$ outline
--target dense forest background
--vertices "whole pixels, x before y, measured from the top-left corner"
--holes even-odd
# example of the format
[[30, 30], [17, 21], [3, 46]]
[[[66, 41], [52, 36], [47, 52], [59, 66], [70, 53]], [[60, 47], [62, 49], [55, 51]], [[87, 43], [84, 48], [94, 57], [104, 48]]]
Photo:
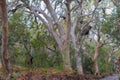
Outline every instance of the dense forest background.
[[12, 80], [10, 76], [11, 75], [19, 77], [20, 73], [14, 71], [19, 68], [21, 70], [25, 69], [26, 71], [36, 69], [44, 72], [49, 69], [53, 69], [57, 72], [64, 70], [63, 72], [75, 73], [81, 75], [94, 75], [99, 76], [103, 74], [109, 74], [115, 72], [118, 65], [117, 59], [119, 59], [120, 51], [120, 41], [119, 43], [120, 37], [120, 0], [0, 0], [0, 27], [1, 25], [0, 34], [0, 55], [1, 69], [0, 74], [3, 75], [4, 73], [8, 74], [9, 79]]

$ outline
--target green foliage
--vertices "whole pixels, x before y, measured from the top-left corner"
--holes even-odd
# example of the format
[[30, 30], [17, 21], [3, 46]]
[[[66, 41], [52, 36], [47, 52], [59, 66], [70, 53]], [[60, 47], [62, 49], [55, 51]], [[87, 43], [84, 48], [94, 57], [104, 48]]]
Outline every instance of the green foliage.
[[35, 55], [34, 56], [34, 60], [33, 58], [34, 65], [33, 63], [34, 66], [44, 68], [42, 67], [47, 68], [48, 68], [49, 64], [48, 66], [48, 61], [47, 60], [48, 56], [46, 52], [38, 52], [34, 54], [37, 54]]
[[29, 25], [26, 25], [26, 21], [22, 19], [26, 19], [21, 15], [23, 14], [17, 13], [16, 13], [14, 14], [10, 17], [9, 28], [9, 34], [10, 32], [9, 37], [10, 35], [9, 40], [9, 45], [10, 51], [9, 49], [12, 58], [12, 62], [15, 64], [25, 66], [27, 67], [27, 56], [31, 46], [33, 47], [34, 51], [32, 54], [33, 58], [33, 64], [31, 65], [32, 67], [43, 68], [54, 67], [59, 69], [60, 67], [60, 70], [63, 66], [62, 65], [62, 59], [60, 54], [57, 50], [55, 53], [49, 52], [48, 54], [47, 48], [44, 47], [54, 46], [54, 44], [56, 44], [54, 40], [49, 33], [45, 28], [46, 27], [42, 24], [36, 24], [35, 22], [31, 21], [31, 23], [29, 23], [30, 28], [26, 27]]
[[95, 46], [93, 42], [92, 41], [90, 42], [86, 42], [85, 44], [86, 48], [89, 53], [89, 55], [93, 55], [94, 53]]
[[120, 56], [120, 50], [117, 50], [119, 51], [115, 54], [118, 56]]
[[[13, 36], [13, 41], [15, 37], [16, 38], [20, 39], [20, 36], [24, 35], [25, 31], [26, 24], [24, 23], [23, 18], [22, 20], [20, 16], [23, 14], [17, 13], [13, 14], [14, 15], [10, 18], [9, 23], [9, 34], [12, 38]], [[14, 33], [16, 34], [13, 34]]]
[[93, 62], [92, 59], [85, 55], [83, 55], [83, 62], [82, 60], [83, 64], [83, 69], [85, 74], [94, 74]]
[[[101, 74], [102, 73], [108, 72], [107, 71], [109, 67], [109, 71], [112, 72], [114, 67], [113, 64], [113, 62], [108, 63], [108, 55], [109, 53], [108, 52], [110, 48], [111, 47], [105, 46], [103, 46], [100, 50], [99, 54], [98, 63], [100, 70]], [[111, 67], [111, 65], [112, 65], [112, 66]]]
[[119, 42], [120, 38], [118, 34], [120, 34], [120, 31], [118, 27], [118, 22], [119, 18], [118, 20], [118, 15], [115, 11], [113, 14], [112, 12], [112, 15], [106, 17], [104, 21], [102, 23], [102, 27], [101, 31], [105, 34], [107, 34], [111, 36], [113, 43], [114, 41], [117, 45]]
[[18, 78], [20, 74], [18, 73], [14, 72], [5, 80], [16, 80]]
[[62, 64], [62, 60], [61, 56], [59, 52], [54, 53], [50, 52], [52, 53], [48, 53], [44, 51], [40, 52], [35, 53], [33, 61], [34, 62], [33, 65], [34, 67], [41, 68], [46, 68], [53, 67], [59, 69], [61, 69], [63, 67]]

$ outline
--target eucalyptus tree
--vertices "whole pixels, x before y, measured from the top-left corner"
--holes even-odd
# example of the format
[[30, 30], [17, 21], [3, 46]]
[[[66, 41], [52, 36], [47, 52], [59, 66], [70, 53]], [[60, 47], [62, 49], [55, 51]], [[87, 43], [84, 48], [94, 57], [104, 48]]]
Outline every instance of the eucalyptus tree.
[[[83, 48], [82, 46], [84, 41], [82, 40], [84, 40], [84, 36], [88, 36], [89, 35], [89, 31], [90, 31], [93, 25], [90, 24], [95, 21], [94, 20], [95, 13], [97, 9], [99, 2], [100, 1], [93, 2], [95, 1], [86, 1], [80, 0], [76, 2], [78, 3], [78, 9], [75, 11], [74, 11], [73, 15], [76, 15], [75, 19], [73, 21], [73, 25], [71, 29], [71, 37], [75, 51], [76, 62], [78, 73], [83, 73], [82, 61], [81, 54], [82, 52], [81, 51]], [[83, 52], [83, 53], [85, 52], [86, 54], [86, 51]], [[87, 55], [89, 55], [88, 52]]]
[[[114, 46], [115, 42], [115, 40], [116, 40], [120, 39], [116, 37], [115, 39], [115, 36], [118, 36], [117, 33], [119, 29], [116, 27], [119, 27], [115, 24], [118, 24], [118, 19], [119, 17], [112, 14], [117, 11], [117, 15], [118, 14], [118, 10], [116, 10], [115, 6], [113, 4], [110, 0], [107, 1], [101, 1], [101, 4], [99, 4], [98, 9], [96, 11], [93, 24], [94, 24], [94, 29], [93, 33], [95, 34], [96, 43], [96, 47], [94, 53], [93, 61], [94, 61], [95, 74], [99, 74], [100, 72], [99, 67], [98, 63], [99, 65], [98, 59], [100, 55], [99, 52], [100, 54], [100, 49], [105, 45], [110, 47]], [[110, 55], [114, 53], [108, 53], [109, 57], [108, 55], [110, 61], [111, 61], [111, 57]], [[113, 52], [115, 51], [116, 53], [116, 50], [113, 50]], [[115, 3], [115, 0], [114, 1]]]
[[[42, 21], [46, 27], [50, 32], [54, 38], [56, 42], [58, 45], [60, 51], [62, 55], [64, 66], [65, 69], [72, 70], [70, 63], [70, 52], [69, 48], [70, 40], [71, 39], [73, 43], [75, 51], [76, 59], [77, 70], [79, 74], [83, 74], [81, 59], [81, 57], [79, 53], [80, 49], [79, 47], [80, 47], [79, 41], [81, 38], [81, 36], [86, 35], [88, 34], [90, 29], [91, 29], [91, 26], [89, 26], [90, 21], [91, 22], [95, 12], [96, 8], [96, 5], [94, 9], [95, 10], [90, 10], [91, 14], [87, 14], [87, 16], [84, 14], [89, 13], [85, 5], [86, 1], [80, 0], [73, 1], [67, 0], [63, 1], [61, 0], [55, 1], [57, 0], [52, 1], [48, 0], [32, 1], [27, 1], [21, 0], [24, 4], [29, 10], [32, 13], [36, 16], [38, 20]], [[78, 22], [81, 26], [82, 25], [79, 29], [77, 35], [76, 35], [75, 31], [77, 28]], [[94, 3], [96, 4], [100, 3], [98, 2]], [[84, 3], [84, 8], [83, 6]], [[82, 23], [83, 22], [85, 23]]]
[[[25, 5], [26, 3], [27, 8], [40, 20], [41, 20], [53, 36], [55, 40], [58, 45], [58, 46], [63, 58], [64, 68], [68, 70], [72, 70], [70, 62], [69, 46], [70, 36], [70, 29], [71, 25], [70, 22], [71, 24], [70, 11], [70, 3], [72, 3], [68, 0], [66, 0], [66, 4], [65, 5], [64, 1], [59, 1], [59, 3], [56, 3], [58, 1], [51, 1], [47, 0], [39, 1], [32, 1], [31, 3], [23, 0], [22, 1]], [[60, 22], [63, 20], [59, 20], [60, 15], [58, 15], [56, 11], [63, 10], [57, 7], [62, 7], [60, 6], [59, 5], [60, 4], [63, 4], [64, 8], [64, 10], [62, 11], [64, 11], [66, 15], [65, 17], [66, 17], [65, 23], [64, 25]], [[55, 5], [56, 5], [55, 7], [52, 6]], [[56, 4], [58, 4], [57, 6]], [[38, 4], [35, 4], [36, 3]], [[56, 7], [58, 8], [55, 8]]]

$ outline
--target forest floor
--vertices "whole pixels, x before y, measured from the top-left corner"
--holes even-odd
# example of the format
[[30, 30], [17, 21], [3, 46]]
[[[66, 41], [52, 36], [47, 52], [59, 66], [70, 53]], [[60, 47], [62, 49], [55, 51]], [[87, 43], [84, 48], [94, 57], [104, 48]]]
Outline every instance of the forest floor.
[[3, 70], [0, 70], [0, 80], [120, 80], [118, 79], [118, 75], [116, 74], [111, 75], [107, 74], [103, 76], [99, 76], [98, 78], [98, 76], [90, 75], [83, 75], [85, 76], [81, 75], [78, 75], [74, 72], [70, 72], [63, 70], [64, 71], [58, 70], [56, 70], [52, 68], [50, 69], [22, 69], [18, 67], [14, 68], [13, 67], [13, 71], [12, 75], [11, 75], [6, 79], [6, 76]]

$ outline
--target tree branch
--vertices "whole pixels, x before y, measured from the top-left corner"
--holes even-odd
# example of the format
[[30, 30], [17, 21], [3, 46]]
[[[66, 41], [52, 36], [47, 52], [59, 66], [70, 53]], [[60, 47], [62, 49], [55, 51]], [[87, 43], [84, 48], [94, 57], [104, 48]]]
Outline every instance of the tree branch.
[[74, 47], [76, 47], [76, 41], [75, 30], [77, 26], [78, 20], [78, 19], [77, 17], [74, 21], [73, 26], [71, 28], [71, 34], [70, 32], [72, 39], [71, 37]]
[[66, 39], [69, 40], [70, 36], [71, 25], [71, 21], [70, 10], [70, 5], [71, 1], [70, 0], [66, 0], [66, 18], [67, 28], [67, 32], [66, 37], [67, 35]]
[[64, 30], [57, 17], [54, 11], [54, 10], [51, 5], [49, 0], [43, 0], [46, 5], [47, 8], [53, 18], [53, 19], [55, 23], [56, 25], [57, 23], [57, 26], [61, 35], [64, 36]]

